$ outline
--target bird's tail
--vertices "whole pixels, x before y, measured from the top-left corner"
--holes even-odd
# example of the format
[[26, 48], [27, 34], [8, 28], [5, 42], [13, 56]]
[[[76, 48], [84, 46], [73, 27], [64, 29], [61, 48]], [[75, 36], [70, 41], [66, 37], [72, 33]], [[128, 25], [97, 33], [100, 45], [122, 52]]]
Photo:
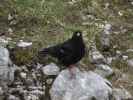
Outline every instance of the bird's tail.
[[40, 56], [41, 55], [44, 56], [48, 54], [49, 52], [49, 48], [45, 48], [43, 49], [42, 49], [38, 52]]

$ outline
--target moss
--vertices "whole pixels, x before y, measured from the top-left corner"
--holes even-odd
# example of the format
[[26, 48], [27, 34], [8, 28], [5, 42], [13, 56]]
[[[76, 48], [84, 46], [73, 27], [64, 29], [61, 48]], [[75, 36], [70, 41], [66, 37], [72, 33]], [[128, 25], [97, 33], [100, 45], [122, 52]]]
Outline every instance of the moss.
[[30, 48], [14, 48], [14, 51], [9, 53], [11, 53], [11, 59], [13, 62], [14, 63], [17, 65], [24, 65], [29, 63], [29, 61], [31, 61], [33, 57], [34, 54], [32, 53], [34, 53], [32, 49]]
[[125, 61], [121, 59], [118, 59], [112, 62], [112, 67], [119, 69], [120, 71], [125, 73], [129, 71], [129, 67], [126, 61]]

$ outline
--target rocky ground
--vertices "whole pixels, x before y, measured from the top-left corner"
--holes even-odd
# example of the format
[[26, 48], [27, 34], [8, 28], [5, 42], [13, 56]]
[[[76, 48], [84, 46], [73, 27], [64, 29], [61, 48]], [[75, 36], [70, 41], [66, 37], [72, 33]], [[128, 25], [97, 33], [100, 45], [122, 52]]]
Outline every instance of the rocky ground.
[[[0, 4], [0, 100], [133, 100], [133, 75], [132, 77], [133, 69], [133, 18], [132, 20], [133, 14], [133, 0], [111, 0], [113, 1], [105, 0], [67, 0], [69, 1], [63, 0], [51, 1], [43, 0], [39, 1], [33, 0], [14, 0], [10, 1], [2, 0]], [[38, 50], [44, 47], [59, 43], [67, 39], [71, 36], [73, 31], [79, 29], [83, 31], [83, 37], [85, 41], [86, 47], [86, 56], [72, 69], [74, 72], [74, 76], [72, 79], [68, 70], [61, 65], [54, 59], [50, 57], [42, 58], [37, 55]]]

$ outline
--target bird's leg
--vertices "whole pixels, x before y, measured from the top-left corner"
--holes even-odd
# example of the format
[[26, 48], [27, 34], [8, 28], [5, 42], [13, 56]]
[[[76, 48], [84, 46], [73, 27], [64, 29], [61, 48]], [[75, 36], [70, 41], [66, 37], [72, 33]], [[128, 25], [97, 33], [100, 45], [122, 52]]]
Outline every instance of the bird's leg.
[[71, 65], [68, 66], [68, 67], [70, 74], [70, 75], [71, 80], [74, 76], [73, 68], [76, 66], [73, 64]]

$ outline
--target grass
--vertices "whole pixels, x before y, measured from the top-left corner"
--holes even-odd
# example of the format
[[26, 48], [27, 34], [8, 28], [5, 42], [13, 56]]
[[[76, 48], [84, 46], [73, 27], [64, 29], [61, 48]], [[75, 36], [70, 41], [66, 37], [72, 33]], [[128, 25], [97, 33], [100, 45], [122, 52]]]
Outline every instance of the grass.
[[[34, 49], [32, 54], [33, 54], [37, 52], [40, 48], [50, 46], [64, 41], [71, 37], [74, 30], [80, 30], [84, 31], [84, 37], [86, 41], [87, 45], [89, 45], [89, 42], [94, 35], [99, 32], [99, 28], [94, 25], [96, 24], [92, 23], [91, 25], [83, 26], [82, 23], [82, 16], [81, 14], [82, 10], [88, 5], [83, 5], [88, 1], [80, 1], [73, 5], [69, 5], [67, 1], [53, 0], [54, 1], [42, 0], [37, 1], [35, 0], [13, 0], [9, 2], [8, 3], [8, 8], [12, 9], [11, 10], [7, 9], [7, 11], [8, 13], [12, 13], [12, 11], [15, 15], [16, 20], [16, 24], [8, 27], [10, 27], [13, 29], [14, 33], [9, 36], [14, 39], [10, 42], [17, 42], [21, 39], [22, 39], [26, 41], [32, 41], [33, 43], [33, 48], [31, 49]], [[19, 59], [18, 61], [23, 61], [25, 57], [24, 58], [23, 55], [23, 54], [20, 56], [15, 57]], [[8, 1], [3, 1], [4, 3]], [[32, 58], [32, 57], [26, 57], [28, 58]], [[28, 56], [26, 54], [24, 56]], [[31, 56], [31, 53], [30, 55], [28, 55], [29, 56]], [[29, 59], [24, 60], [26, 61]], [[86, 3], [89, 4], [89, 3], [90, 2]], [[7, 15], [9, 15], [8, 14], [4, 14]]]

